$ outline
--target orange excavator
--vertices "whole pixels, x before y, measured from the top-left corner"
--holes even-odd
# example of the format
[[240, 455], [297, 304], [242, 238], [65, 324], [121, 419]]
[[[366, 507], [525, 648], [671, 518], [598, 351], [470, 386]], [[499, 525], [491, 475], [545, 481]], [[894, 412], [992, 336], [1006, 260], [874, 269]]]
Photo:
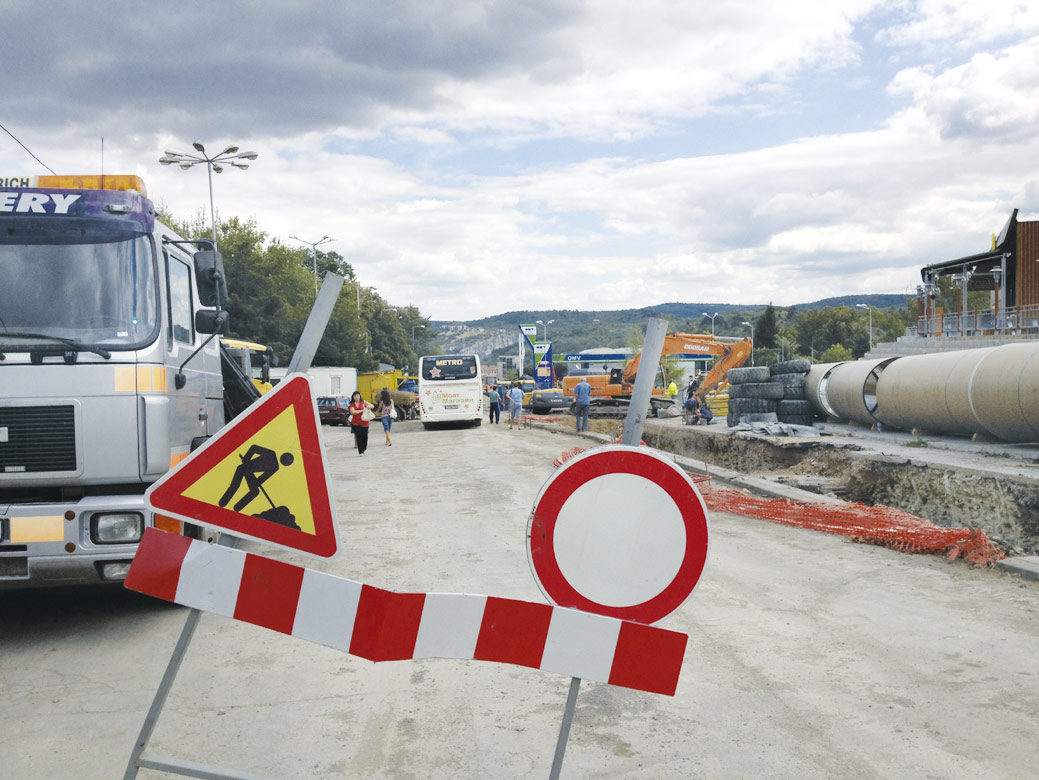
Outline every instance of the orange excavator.
[[[752, 349], [752, 339], [721, 339], [708, 334], [675, 333], [665, 337], [661, 357], [681, 354], [712, 355], [718, 358], [712, 368], [702, 379], [694, 395], [701, 403], [710, 391], [724, 387], [726, 374], [730, 369], [741, 366], [749, 359]], [[583, 378], [592, 386], [593, 405], [613, 404], [624, 405], [630, 398], [641, 359], [641, 350], [624, 367], [612, 369], [609, 375], [568, 376], [563, 379], [563, 391], [568, 397], [573, 397], [573, 387]], [[661, 395], [664, 391], [659, 388], [654, 391], [654, 395]]]

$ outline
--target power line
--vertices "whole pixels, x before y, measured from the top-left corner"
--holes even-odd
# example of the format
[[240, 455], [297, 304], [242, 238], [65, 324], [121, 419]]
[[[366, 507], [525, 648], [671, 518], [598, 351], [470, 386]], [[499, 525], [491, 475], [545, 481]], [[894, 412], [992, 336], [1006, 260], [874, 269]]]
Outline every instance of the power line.
[[0, 128], [5, 132], [25, 150], [32, 158], [38, 162], [53, 175], [58, 175], [44, 163], [15, 136], [7, 128], [0, 124]]

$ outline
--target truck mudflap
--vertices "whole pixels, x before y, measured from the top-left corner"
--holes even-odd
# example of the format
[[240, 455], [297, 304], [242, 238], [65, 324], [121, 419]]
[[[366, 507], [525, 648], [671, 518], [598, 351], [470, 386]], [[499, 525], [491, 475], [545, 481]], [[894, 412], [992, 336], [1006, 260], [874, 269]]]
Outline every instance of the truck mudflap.
[[153, 524], [153, 515], [144, 505], [143, 496], [124, 496], [85, 497], [74, 503], [0, 505], [0, 590], [123, 582], [137, 548], [139, 539], [145, 527]]

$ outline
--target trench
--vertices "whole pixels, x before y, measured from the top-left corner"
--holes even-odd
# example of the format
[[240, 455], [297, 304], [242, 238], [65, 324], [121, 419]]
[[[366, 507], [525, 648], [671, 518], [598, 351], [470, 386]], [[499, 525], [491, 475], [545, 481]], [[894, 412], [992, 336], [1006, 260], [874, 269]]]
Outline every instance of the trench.
[[1011, 554], [1039, 554], [1039, 478], [1012, 475], [973, 466], [969, 468], [879, 453], [862, 445], [828, 441], [829, 437], [807, 438], [760, 437], [747, 434], [728, 434], [707, 429], [648, 420], [642, 437], [649, 445], [677, 455], [764, 478], [820, 494], [869, 505], [880, 504], [898, 508], [943, 527], [970, 527], [983, 529], [990, 539]]

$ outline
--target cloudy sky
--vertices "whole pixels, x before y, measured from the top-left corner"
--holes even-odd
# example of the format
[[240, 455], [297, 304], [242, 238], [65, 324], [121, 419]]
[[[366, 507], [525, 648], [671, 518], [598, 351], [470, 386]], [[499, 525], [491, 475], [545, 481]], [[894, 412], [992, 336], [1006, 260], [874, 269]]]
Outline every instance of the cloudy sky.
[[[5, 73], [0, 123], [57, 173], [93, 173], [101, 167], [101, 138], [106, 172], [142, 175], [154, 200], [186, 218], [209, 204], [205, 172], [157, 165], [163, 149], [188, 150], [196, 138], [215, 151], [233, 142], [260, 155], [249, 171], [228, 170], [213, 181], [219, 215], [253, 217], [272, 237], [336, 238], [329, 246], [351, 261], [361, 280], [394, 304], [413, 304], [435, 319], [469, 319], [516, 309], [616, 309], [671, 301], [792, 304], [840, 294], [913, 292], [921, 265], [985, 250], [1015, 206], [1027, 217], [1039, 212], [1039, 4], [1007, 0], [827, 0], [711, 2], [700, 0], [403, 0], [318, 2], [62, 2], [0, 1], [0, 59]], [[11, 136], [0, 132], [0, 174], [47, 174]]]

